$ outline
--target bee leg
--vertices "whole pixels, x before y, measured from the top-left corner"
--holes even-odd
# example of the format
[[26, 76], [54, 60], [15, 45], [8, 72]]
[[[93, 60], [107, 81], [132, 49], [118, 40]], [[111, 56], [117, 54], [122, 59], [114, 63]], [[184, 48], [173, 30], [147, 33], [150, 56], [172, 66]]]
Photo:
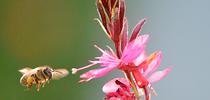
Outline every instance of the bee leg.
[[37, 93], [39, 91], [42, 84], [43, 83], [39, 80], [36, 80], [36, 85]]
[[45, 86], [47, 79], [44, 79], [42, 82], [42, 87], [46, 87]]
[[37, 93], [40, 89], [41, 85], [42, 84], [38, 82], [36, 85]]
[[45, 87], [46, 82], [43, 82], [42, 85], [42, 87]]
[[48, 85], [50, 82], [47, 78]]

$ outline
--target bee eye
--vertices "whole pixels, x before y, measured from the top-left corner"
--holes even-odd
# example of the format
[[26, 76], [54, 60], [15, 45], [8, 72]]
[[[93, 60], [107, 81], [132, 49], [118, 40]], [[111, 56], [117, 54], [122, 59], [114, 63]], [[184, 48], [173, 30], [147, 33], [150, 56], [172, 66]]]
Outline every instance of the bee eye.
[[49, 77], [50, 79], [52, 77], [52, 73], [50, 69], [49, 68], [45, 68], [47, 69], [43, 69], [45, 70], [43, 71], [45, 75]]

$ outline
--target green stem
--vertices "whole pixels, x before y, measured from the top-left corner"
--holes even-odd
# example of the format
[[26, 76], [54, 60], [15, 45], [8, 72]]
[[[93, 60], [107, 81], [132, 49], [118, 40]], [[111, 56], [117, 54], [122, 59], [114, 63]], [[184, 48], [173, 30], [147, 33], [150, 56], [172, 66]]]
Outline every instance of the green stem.
[[127, 79], [128, 79], [130, 83], [132, 88], [133, 88], [134, 93], [138, 100], [142, 100], [141, 99], [138, 92], [137, 88], [134, 82], [132, 77], [132, 73], [131, 73], [127, 71], [125, 71], [125, 75]]

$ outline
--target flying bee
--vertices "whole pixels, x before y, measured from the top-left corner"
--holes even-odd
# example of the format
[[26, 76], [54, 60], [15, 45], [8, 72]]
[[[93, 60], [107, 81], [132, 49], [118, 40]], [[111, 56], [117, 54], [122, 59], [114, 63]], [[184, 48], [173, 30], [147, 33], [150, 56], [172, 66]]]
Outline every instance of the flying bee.
[[23, 74], [23, 75], [20, 80], [20, 85], [21, 83], [24, 87], [25, 86], [29, 89], [31, 88], [34, 83], [36, 86], [36, 90], [39, 91], [41, 86], [45, 87], [44, 86], [45, 84], [51, 80], [57, 80], [64, 77], [68, 75], [68, 70], [64, 69], [53, 69], [49, 66], [41, 66], [33, 69], [28, 67], [18, 70]]

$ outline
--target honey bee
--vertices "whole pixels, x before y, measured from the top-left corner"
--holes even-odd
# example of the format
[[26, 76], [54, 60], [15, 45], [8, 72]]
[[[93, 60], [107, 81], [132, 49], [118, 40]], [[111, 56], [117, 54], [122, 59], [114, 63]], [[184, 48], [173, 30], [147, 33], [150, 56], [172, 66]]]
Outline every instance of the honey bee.
[[55, 70], [53, 69], [49, 66], [41, 66], [33, 69], [28, 67], [26, 67], [24, 68], [19, 70], [23, 75], [20, 79], [20, 84], [23, 84], [21, 85], [28, 87], [26, 88], [30, 89], [34, 83], [36, 86], [36, 90], [39, 91], [41, 86], [45, 87], [44, 86], [45, 84], [51, 80], [57, 80], [64, 77], [68, 75], [68, 70], [64, 69], [55, 69]]

